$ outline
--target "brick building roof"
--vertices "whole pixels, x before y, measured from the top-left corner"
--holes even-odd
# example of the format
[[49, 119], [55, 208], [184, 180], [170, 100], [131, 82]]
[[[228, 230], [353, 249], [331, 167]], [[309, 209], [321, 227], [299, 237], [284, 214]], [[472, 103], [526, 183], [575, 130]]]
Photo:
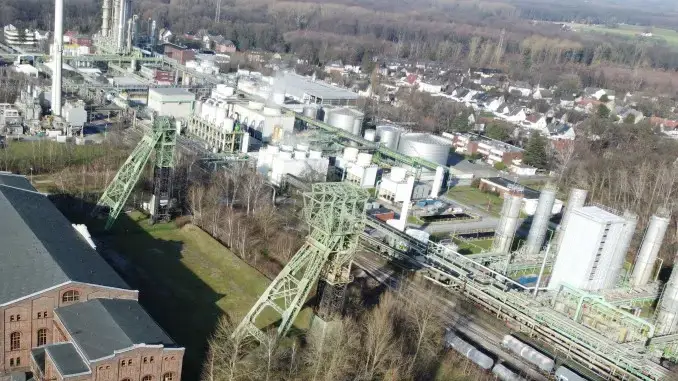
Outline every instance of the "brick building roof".
[[141, 306], [138, 301], [119, 299], [95, 299], [82, 303], [78, 303], [56, 309], [55, 313], [73, 339], [73, 342], [85, 356], [87, 360], [92, 361], [112, 355], [117, 351], [128, 349], [140, 344], [153, 345], [161, 345], [172, 348], [177, 346], [173, 341]]
[[91, 373], [90, 367], [84, 362], [71, 342], [57, 343], [37, 348], [32, 351], [32, 355], [44, 375], [45, 369], [45, 357], [49, 357], [57, 368], [57, 369], [62, 376], [70, 376]]
[[122, 279], [81, 236], [45, 195], [38, 193], [25, 177], [0, 172], [0, 261], [0, 306], [4, 305], [49, 289], [73, 282], [92, 284], [121, 289], [131, 289]]

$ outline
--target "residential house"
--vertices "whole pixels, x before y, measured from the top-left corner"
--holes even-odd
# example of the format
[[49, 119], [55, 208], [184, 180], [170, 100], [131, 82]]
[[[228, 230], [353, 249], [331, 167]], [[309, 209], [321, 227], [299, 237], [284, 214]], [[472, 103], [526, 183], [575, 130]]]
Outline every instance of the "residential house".
[[543, 131], [546, 129], [548, 123], [547, 119], [552, 119], [543, 114], [537, 113], [533, 113], [529, 115], [522, 121], [521, 125], [528, 128], [536, 130]]
[[224, 54], [235, 53], [237, 50], [236, 46], [234, 42], [220, 35], [218, 36], [210, 37], [211, 41], [210, 42], [210, 47], [217, 53]]
[[442, 92], [444, 87], [444, 83], [440, 80], [436, 79], [431, 79], [429, 80], [422, 80], [418, 81], [417, 86], [417, 90], [428, 93], [433, 94], [438, 94]]
[[492, 165], [501, 162], [508, 166], [516, 162], [521, 162], [523, 155], [523, 150], [509, 144], [487, 138], [479, 135], [467, 133], [455, 133], [452, 139], [455, 152], [467, 155], [479, 154], [488, 164]]
[[630, 107], [617, 106], [614, 110], [615, 115], [619, 116], [619, 123], [624, 122], [631, 119], [634, 124], [638, 123], [644, 119], [644, 115], [639, 111]]
[[506, 120], [513, 123], [520, 123], [523, 121], [527, 118], [527, 114], [524, 108], [519, 106], [514, 106], [510, 108], [509, 112], [505, 117]]
[[335, 61], [333, 61], [326, 65], [324, 69], [324, 72], [329, 74], [333, 73], [344, 74], [345, 71], [343, 62], [339, 60]]
[[649, 121], [651, 125], [661, 128], [663, 131], [670, 130], [674, 130], [678, 129], [678, 120], [673, 120], [654, 116], [652, 118], [651, 116]]
[[517, 82], [511, 85], [510, 85], [508, 89], [510, 93], [516, 93], [520, 94], [521, 97], [529, 97], [532, 93], [532, 88], [528, 83], [524, 82]]
[[493, 77], [486, 77], [488, 78], [482, 77], [484, 78], [481, 78], [479, 83], [482, 88], [487, 91], [497, 88], [501, 87], [501, 83], [497, 78]]
[[561, 107], [566, 108], [574, 108], [575, 104], [575, 96], [572, 94], [563, 94], [558, 101], [558, 103]]
[[595, 98], [584, 98], [576, 101], [575, 106], [575, 110], [581, 112], [592, 113], [596, 111], [599, 106], [604, 104], [604, 103]]
[[160, 30], [159, 37], [159, 42], [162, 43], [167, 43], [171, 42], [173, 37], [173, 33], [169, 29], [163, 28]]
[[543, 89], [538, 87], [537, 89], [532, 96], [534, 100], [549, 100], [553, 99], [553, 93], [552, 91], [547, 89]]
[[489, 111], [496, 112], [501, 105], [506, 103], [505, 102], [505, 97], [502, 95], [497, 97], [489, 99], [489, 103], [486, 104], [486, 107]]

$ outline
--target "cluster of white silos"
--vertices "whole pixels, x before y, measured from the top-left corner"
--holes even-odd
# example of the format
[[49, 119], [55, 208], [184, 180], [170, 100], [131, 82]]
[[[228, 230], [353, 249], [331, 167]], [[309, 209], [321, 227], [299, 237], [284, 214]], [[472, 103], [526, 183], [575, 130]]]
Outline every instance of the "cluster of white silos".
[[400, 137], [402, 133], [402, 129], [396, 126], [390, 125], [378, 125], [376, 128], [376, 136], [381, 146], [388, 148], [392, 150], [397, 150]]
[[364, 114], [355, 108], [347, 107], [340, 107], [336, 108], [330, 107], [326, 107], [322, 109], [322, 114], [320, 112], [316, 113], [316, 118], [322, 116], [323, 120], [327, 124], [355, 135], [360, 135], [362, 131], [362, 127], [364, 118]]
[[511, 250], [513, 241], [519, 222], [523, 196], [522, 191], [514, 190], [504, 194], [504, 200], [499, 222], [496, 229], [492, 249], [493, 251], [501, 253], [509, 253]]
[[326, 177], [330, 159], [322, 157], [322, 152], [318, 150], [312, 150], [308, 145], [302, 144], [293, 145], [283, 144], [281, 145], [268, 145], [264, 149], [260, 150], [257, 159], [257, 170], [268, 178], [274, 184], [279, 185], [284, 181], [285, 175], [293, 175], [298, 177], [311, 176], [321, 178], [314, 181], [321, 181]]
[[533, 218], [526, 242], [524, 246], [524, 251], [526, 255], [535, 255], [539, 253], [545, 240], [552, 212], [556, 199], [556, 188], [551, 184], [547, 184], [547, 186], [541, 191], [536, 211]]
[[206, 122], [222, 129], [226, 132], [233, 132], [235, 121], [230, 116], [230, 106], [226, 101], [210, 98], [203, 101], [198, 101], [195, 106], [194, 115]]
[[365, 188], [369, 188], [374, 187], [379, 168], [378, 166], [372, 163], [372, 154], [363, 152], [359, 152], [358, 148], [352, 147], [345, 147], [342, 156], [337, 157], [335, 160], [335, 166], [336, 166], [344, 171], [344, 180], [354, 183], [359, 186]]

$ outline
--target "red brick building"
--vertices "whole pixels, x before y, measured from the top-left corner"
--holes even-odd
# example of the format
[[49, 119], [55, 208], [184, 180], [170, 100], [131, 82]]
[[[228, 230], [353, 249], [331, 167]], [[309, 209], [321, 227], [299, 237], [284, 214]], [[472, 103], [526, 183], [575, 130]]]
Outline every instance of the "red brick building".
[[167, 42], [164, 46], [164, 55], [179, 62], [180, 64], [185, 65], [187, 62], [195, 59], [195, 52], [187, 48], [176, 45]]
[[45, 196], [37, 192], [25, 177], [4, 173], [0, 174], [0, 278], [0, 376], [7, 373], [32, 371], [36, 381], [86, 380], [97, 381], [175, 381], [180, 380], [184, 349], [176, 345], [144, 310], [138, 302], [138, 291], [131, 289]]

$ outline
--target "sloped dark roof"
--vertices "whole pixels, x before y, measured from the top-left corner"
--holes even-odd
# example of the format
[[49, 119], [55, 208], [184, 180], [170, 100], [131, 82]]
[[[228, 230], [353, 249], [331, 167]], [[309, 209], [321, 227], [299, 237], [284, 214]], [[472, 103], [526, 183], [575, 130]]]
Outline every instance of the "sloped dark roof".
[[165, 347], [178, 347], [173, 341], [141, 306], [136, 300], [109, 299], [95, 299], [82, 303], [78, 303], [56, 309], [55, 312], [73, 339], [74, 343], [86, 357], [90, 361], [113, 355], [115, 351], [130, 348], [138, 344], [161, 345]]
[[45, 195], [38, 193], [24, 177], [2, 173], [0, 179], [0, 256], [0, 306], [13, 301], [68, 282], [79, 282], [123, 289], [131, 289], [122, 279], [81, 236]]
[[85, 363], [80, 355], [76, 350], [72, 343], [67, 342], [65, 343], [60, 343], [49, 345], [44, 348], [46, 355], [49, 356], [59, 372], [63, 376], [76, 375], [91, 372], [89, 366]]

